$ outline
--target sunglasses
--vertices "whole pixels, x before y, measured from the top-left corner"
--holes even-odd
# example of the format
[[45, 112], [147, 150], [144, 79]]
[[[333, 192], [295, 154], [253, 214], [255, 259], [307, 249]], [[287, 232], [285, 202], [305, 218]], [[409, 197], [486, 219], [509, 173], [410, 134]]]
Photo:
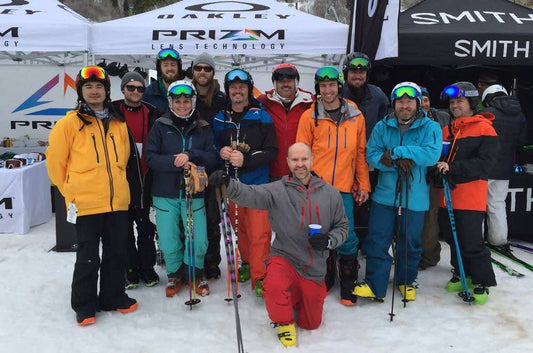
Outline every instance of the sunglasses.
[[177, 98], [181, 96], [183, 96], [186, 98], [191, 98], [195, 96], [196, 94], [195, 89], [188, 85], [177, 85], [172, 87], [168, 93], [172, 98]]
[[136, 90], [140, 93], [144, 93], [146, 88], [143, 86], [125, 85], [125, 88], [130, 92], [134, 92]]
[[334, 67], [330, 66], [326, 66], [319, 69], [315, 74], [315, 79], [318, 81], [339, 80], [340, 76], [340, 72]]
[[106, 71], [102, 68], [98, 66], [86, 66], [80, 71], [79, 75], [82, 80], [94, 79], [101, 80], [107, 80], [108, 78]]
[[5, 168], [10, 169], [19, 168], [23, 166], [23, 161], [18, 159], [9, 159], [5, 161], [4, 166]]
[[209, 66], [194, 66], [194, 71], [198, 72], [205, 71], [207, 73], [209, 73], [213, 71], [213, 68]]
[[447, 100], [452, 98], [469, 97], [476, 97], [478, 96], [478, 92], [477, 90], [473, 90], [465, 91], [454, 85], [450, 85], [443, 90], [440, 96], [441, 100]]
[[234, 69], [227, 74], [227, 82], [231, 82], [235, 80], [240, 80], [238, 81], [246, 82], [250, 80], [250, 78], [248, 74], [244, 71], [240, 69]]
[[158, 54], [157, 58], [160, 60], [171, 58], [173, 59], [180, 60], [180, 57], [178, 52], [173, 49], [162, 49]]
[[413, 87], [407, 86], [401, 86], [394, 90], [391, 95], [391, 101], [397, 99], [399, 99], [405, 96], [410, 97], [408, 98], [414, 99], [418, 97], [419, 95], [418, 91]]
[[369, 61], [367, 59], [360, 57], [350, 60], [349, 65], [349, 69], [363, 70], [367, 70], [369, 65]]

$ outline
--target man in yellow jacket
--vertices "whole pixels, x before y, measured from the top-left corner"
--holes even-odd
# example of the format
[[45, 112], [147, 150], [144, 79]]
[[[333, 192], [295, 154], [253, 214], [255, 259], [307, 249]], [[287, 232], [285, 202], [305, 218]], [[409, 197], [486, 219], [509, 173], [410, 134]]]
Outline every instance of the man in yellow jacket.
[[[313, 170], [327, 182], [335, 187], [340, 191], [349, 223], [348, 237], [345, 243], [337, 249], [339, 256], [339, 270], [341, 290], [341, 304], [349, 306], [356, 304], [356, 298], [352, 293], [357, 277], [358, 264], [357, 259], [357, 253], [358, 239], [355, 233], [353, 212], [354, 200], [360, 205], [368, 200], [370, 189], [368, 165], [366, 161], [366, 140], [365, 119], [355, 103], [341, 97], [343, 78], [342, 74], [337, 68], [330, 66], [324, 66], [315, 73], [315, 91], [319, 97], [309, 110], [303, 113], [299, 123], [296, 141], [305, 143], [311, 147], [315, 163]], [[334, 284], [328, 283], [328, 289]], [[331, 267], [327, 271], [331, 273]]]
[[[57, 122], [49, 137], [50, 145], [46, 152], [48, 173], [52, 182], [56, 185], [66, 201], [68, 221], [75, 224], [78, 242], [76, 262], [74, 268], [71, 297], [71, 303], [79, 325], [87, 325], [95, 322], [95, 314], [97, 310], [116, 311], [124, 313], [134, 311], [137, 307], [137, 302], [125, 294], [125, 280], [124, 276], [126, 256], [128, 227], [128, 206], [130, 202], [129, 186], [126, 177], [126, 168], [130, 152], [130, 145], [128, 131], [125, 121], [113, 117], [110, 102], [110, 80], [105, 70], [97, 66], [87, 66], [81, 70], [76, 79], [76, 86], [78, 94], [78, 106]], [[103, 245], [102, 261], [100, 262], [99, 251], [100, 237]], [[99, 267], [100, 269], [100, 292], [98, 296], [97, 285]]]

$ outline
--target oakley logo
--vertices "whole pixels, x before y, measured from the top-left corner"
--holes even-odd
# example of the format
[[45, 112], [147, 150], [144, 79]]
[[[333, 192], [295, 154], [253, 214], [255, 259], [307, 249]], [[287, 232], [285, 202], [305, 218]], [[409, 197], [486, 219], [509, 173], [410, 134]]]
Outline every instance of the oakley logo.
[[29, 4], [29, 2], [24, 0], [11, 0], [11, 2], [2, 4], [0, 4], [0, 6], [20, 6]]
[[[270, 9], [270, 7], [263, 5], [251, 3], [236, 1], [220, 1], [216, 2], [212, 2], [185, 7], [185, 9], [190, 11], [213, 12], [243, 12], [262, 11]], [[240, 8], [225, 8], [219, 5], [226, 4], [239, 4], [244, 5]]]
[[3, 205], [6, 210], [10, 210], [13, 209], [13, 204], [12, 197], [6, 197], [0, 200], [0, 206]]

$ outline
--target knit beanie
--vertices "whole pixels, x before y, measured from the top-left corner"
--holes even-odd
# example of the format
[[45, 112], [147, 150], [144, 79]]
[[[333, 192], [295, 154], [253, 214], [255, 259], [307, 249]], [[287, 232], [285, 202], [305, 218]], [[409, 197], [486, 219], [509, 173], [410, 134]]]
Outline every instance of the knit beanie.
[[127, 83], [135, 81], [142, 83], [144, 87], [145, 85], [145, 81], [143, 77], [138, 72], [132, 71], [133, 72], [129, 72], [123, 76], [121, 83], [121, 91], [123, 90]]

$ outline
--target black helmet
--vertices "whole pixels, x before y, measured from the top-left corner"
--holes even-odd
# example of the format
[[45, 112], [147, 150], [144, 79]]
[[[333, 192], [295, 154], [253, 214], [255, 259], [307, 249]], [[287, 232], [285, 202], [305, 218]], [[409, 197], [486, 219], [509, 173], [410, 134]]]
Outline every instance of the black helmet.
[[110, 101], [110, 79], [108, 73], [102, 67], [98, 66], [86, 66], [80, 70], [76, 78], [76, 88], [78, 96], [78, 101], [84, 102], [82, 91], [82, 87], [85, 83], [90, 82], [99, 82], [103, 84], [105, 88], [106, 92], [106, 101]]
[[465, 81], [460, 81], [446, 87], [441, 94], [441, 100], [447, 101], [451, 98], [456, 98], [465, 97], [468, 101], [471, 108], [473, 112], [477, 111], [477, 107], [480, 99], [478, 90], [472, 83]]
[[348, 70], [351, 68], [363, 70], [370, 72], [372, 67], [371, 62], [368, 56], [361, 52], [353, 52], [345, 56], [342, 65], [342, 69], [344, 76], [347, 76]]
[[161, 77], [162, 73], [161, 72], [161, 61], [164, 60], [168, 59], [172, 59], [176, 61], [178, 66], [178, 77], [182, 77], [182, 61], [180, 55], [175, 49], [171, 48], [166, 48], [168, 49], [163, 49], [157, 54], [156, 63], [156, 68], [158, 77]]
[[226, 74], [224, 80], [224, 88], [227, 95], [229, 91], [229, 85], [234, 82], [238, 82], [247, 83], [249, 90], [249, 94], [248, 99], [253, 99], [253, 92], [254, 82], [252, 76], [246, 71], [242, 69], [233, 69]]

